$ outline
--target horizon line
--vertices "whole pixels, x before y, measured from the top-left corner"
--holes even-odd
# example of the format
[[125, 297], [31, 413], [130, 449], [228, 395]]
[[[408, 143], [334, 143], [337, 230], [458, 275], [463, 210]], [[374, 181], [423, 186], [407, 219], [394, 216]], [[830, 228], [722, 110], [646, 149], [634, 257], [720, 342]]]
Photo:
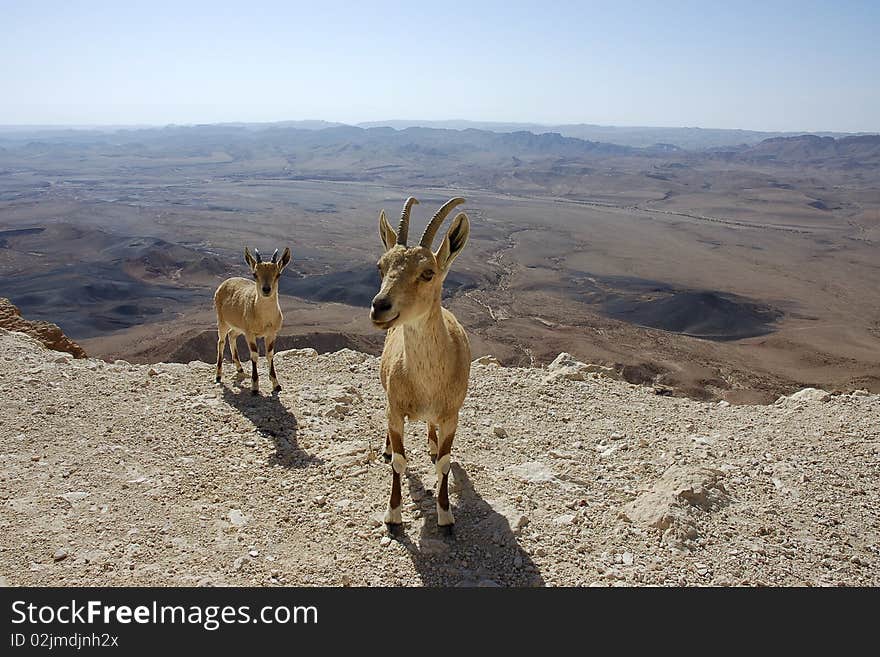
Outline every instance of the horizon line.
[[[165, 128], [234, 125], [264, 125], [268, 126], [286, 123], [325, 123], [337, 126], [344, 126], [362, 128], [366, 125], [370, 127], [383, 127], [382, 124], [400, 123], [419, 124], [463, 123], [490, 125], [527, 126], [547, 128], [584, 127], [622, 129], [673, 130], [695, 130], [797, 135], [826, 133], [847, 136], [860, 136], [880, 134], [880, 130], [875, 131], [869, 130], [852, 131], [817, 129], [811, 130], [775, 130], [744, 128], [724, 128], [696, 126], [646, 125], [624, 125], [589, 123], [545, 123], [537, 121], [489, 121], [469, 119], [388, 119], [352, 122], [313, 119], [283, 119], [268, 121], [229, 120], [200, 122], [110, 123], [0, 123], [0, 129], [12, 128], [17, 129], [68, 129], [72, 130]], [[388, 124], [389, 128], [398, 129]]]

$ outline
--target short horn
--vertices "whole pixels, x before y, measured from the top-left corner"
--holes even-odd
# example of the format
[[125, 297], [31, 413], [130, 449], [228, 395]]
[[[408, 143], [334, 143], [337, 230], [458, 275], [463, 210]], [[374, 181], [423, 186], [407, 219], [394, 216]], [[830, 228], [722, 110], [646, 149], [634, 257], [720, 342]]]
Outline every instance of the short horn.
[[407, 242], [410, 214], [410, 212], [413, 205], [419, 204], [419, 201], [413, 197], [409, 197], [405, 202], [403, 210], [401, 214], [400, 221], [397, 232], [397, 243], [405, 247]]
[[254, 248], [254, 254], [255, 258], [258, 263], [262, 262], [262, 257], [258, 249]]
[[446, 202], [437, 212], [431, 220], [425, 230], [420, 241], [420, 245], [430, 249], [437, 232], [445, 219], [456, 206], [465, 202], [465, 198], [455, 197]]
[[277, 261], [278, 253], [279, 253], [278, 249], [275, 249], [274, 253], [273, 253], [271, 261], [272, 263], [276, 263]]

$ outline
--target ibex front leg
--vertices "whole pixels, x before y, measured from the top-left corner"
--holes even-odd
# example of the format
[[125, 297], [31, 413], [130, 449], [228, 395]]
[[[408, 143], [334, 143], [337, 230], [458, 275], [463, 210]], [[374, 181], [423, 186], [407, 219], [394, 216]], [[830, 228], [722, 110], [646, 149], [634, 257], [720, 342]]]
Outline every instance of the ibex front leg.
[[450, 531], [455, 522], [449, 499], [448, 488], [448, 481], [451, 464], [451, 451], [457, 428], [458, 419], [457, 415], [452, 419], [440, 423], [439, 447], [436, 460], [437, 486], [437, 516], [438, 526]]
[[394, 416], [389, 413], [388, 418], [388, 439], [392, 452], [391, 458], [392, 472], [392, 488], [388, 508], [383, 519], [390, 529], [402, 523], [401, 505], [402, 507], [401, 476], [406, 470], [407, 463], [404, 450], [403, 437], [404, 421], [403, 416]]

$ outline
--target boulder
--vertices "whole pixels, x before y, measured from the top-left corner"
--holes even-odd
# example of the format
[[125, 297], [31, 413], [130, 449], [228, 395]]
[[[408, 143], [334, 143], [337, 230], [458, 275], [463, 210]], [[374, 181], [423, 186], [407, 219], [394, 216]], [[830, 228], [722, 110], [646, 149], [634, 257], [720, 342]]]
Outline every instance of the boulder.
[[570, 354], [562, 351], [547, 367], [548, 374], [544, 378], [544, 382], [550, 382], [562, 379], [581, 381], [586, 380], [589, 374], [593, 374], [619, 380], [619, 374], [614, 368], [596, 364], [587, 364], [577, 360]]
[[56, 351], [69, 353], [76, 358], [87, 358], [86, 352], [75, 342], [69, 339], [56, 324], [48, 322], [27, 320], [21, 316], [19, 308], [6, 298], [0, 297], [0, 328], [25, 334], [35, 339], [49, 349]]
[[651, 488], [623, 507], [620, 515], [626, 520], [662, 530], [668, 529], [676, 520], [676, 516], [690, 506], [703, 511], [710, 511], [723, 505], [728, 500], [728, 494], [722, 482], [722, 472], [711, 468], [675, 465], [667, 469]]
[[831, 396], [829, 392], [819, 389], [810, 387], [798, 391], [790, 395], [780, 397], [775, 404], [784, 405], [794, 403], [811, 403], [827, 401]]

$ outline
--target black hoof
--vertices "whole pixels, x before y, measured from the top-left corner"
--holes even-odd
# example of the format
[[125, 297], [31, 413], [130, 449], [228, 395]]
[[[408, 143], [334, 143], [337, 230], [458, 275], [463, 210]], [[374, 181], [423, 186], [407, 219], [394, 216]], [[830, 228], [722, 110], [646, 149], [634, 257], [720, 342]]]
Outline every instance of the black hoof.
[[218, 375], [215, 379], [215, 383], [221, 383], [221, 377], [219, 376]]
[[252, 396], [256, 396], [259, 395], [259, 391], [257, 390], [251, 390]]
[[393, 537], [399, 534], [403, 523], [386, 523], [385, 524], [387, 532], [389, 536]]
[[430, 457], [432, 464], [436, 464], [437, 456], [436, 454], [431, 454]]
[[392, 459], [392, 455], [387, 453], [382, 453], [382, 457], [385, 463], [390, 463]]
[[273, 393], [279, 393], [282, 389], [283, 388], [279, 385], [276, 385], [273, 389]]
[[455, 524], [449, 525], [438, 526], [439, 533], [443, 536], [448, 537], [454, 537], [454, 530]]

